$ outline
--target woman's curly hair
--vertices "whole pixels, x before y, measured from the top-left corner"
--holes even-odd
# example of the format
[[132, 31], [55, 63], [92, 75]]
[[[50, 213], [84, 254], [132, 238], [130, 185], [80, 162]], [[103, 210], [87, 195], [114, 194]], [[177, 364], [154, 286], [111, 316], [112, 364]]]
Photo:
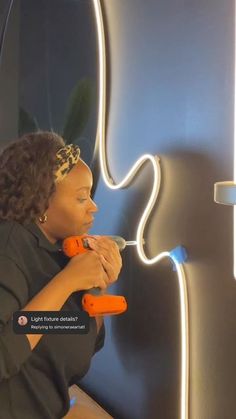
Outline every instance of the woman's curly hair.
[[22, 137], [11, 143], [4, 149], [0, 155], [0, 221], [5, 220], [14, 220], [22, 224], [35, 221], [35, 219], [44, 214], [49, 205], [49, 199], [56, 190], [54, 178], [54, 172], [56, 168], [56, 154], [59, 149], [65, 146], [64, 140], [58, 135], [52, 132], [38, 132], [26, 134]]

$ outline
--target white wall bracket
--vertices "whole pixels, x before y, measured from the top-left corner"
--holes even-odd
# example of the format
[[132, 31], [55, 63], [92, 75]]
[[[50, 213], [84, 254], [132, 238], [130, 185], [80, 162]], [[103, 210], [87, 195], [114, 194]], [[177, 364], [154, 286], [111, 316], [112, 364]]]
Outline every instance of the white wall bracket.
[[217, 203], [227, 205], [236, 205], [236, 183], [232, 181], [226, 181], [224, 182], [218, 182], [214, 184], [214, 201]]

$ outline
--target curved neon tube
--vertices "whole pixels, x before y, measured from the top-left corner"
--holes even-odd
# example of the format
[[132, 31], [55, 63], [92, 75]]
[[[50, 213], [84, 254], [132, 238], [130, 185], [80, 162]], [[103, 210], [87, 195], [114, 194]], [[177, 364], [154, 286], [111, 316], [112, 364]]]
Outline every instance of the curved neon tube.
[[186, 282], [183, 266], [168, 251], [160, 253], [151, 259], [147, 258], [144, 249], [143, 242], [143, 235], [146, 223], [156, 201], [158, 196], [161, 180], [161, 172], [160, 168], [159, 157], [148, 154], [141, 156], [132, 167], [122, 181], [115, 183], [109, 172], [107, 164], [105, 126], [106, 104], [106, 57], [104, 28], [100, 0], [93, 0], [97, 29], [99, 60], [99, 92], [98, 115], [97, 135], [96, 142], [99, 146], [99, 153], [101, 172], [105, 183], [109, 188], [114, 190], [124, 188], [129, 185], [136, 174], [148, 160], [153, 166], [154, 179], [152, 191], [146, 207], [141, 217], [137, 230], [136, 238], [138, 255], [143, 262], [148, 265], [153, 264], [166, 257], [171, 259], [176, 268], [179, 286], [180, 309], [181, 329], [181, 379], [180, 402], [180, 419], [188, 419], [189, 385], [189, 334], [188, 311], [188, 302]]

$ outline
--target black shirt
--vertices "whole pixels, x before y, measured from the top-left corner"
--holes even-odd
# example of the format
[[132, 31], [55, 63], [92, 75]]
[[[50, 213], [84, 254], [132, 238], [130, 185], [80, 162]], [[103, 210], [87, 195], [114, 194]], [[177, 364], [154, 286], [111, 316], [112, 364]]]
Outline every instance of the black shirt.
[[[60, 241], [54, 245], [50, 243], [40, 229], [34, 222], [25, 226], [13, 221], [0, 221], [0, 228], [0, 419], [60, 419], [68, 412], [70, 405], [68, 387], [76, 382], [85, 375], [89, 368], [92, 356], [104, 345], [104, 326], [101, 327], [98, 337], [95, 318], [90, 318], [90, 329], [88, 334], [46, 334], [42, 336], [39, 342], [32, 351], [27, 337], [23, 334], [15, 334], [12, 325], [12, 315], [14, 311], [20, 310], [67, 264], [69, 260], [60, 249]], [[79, 311], [81, 307], [81, 300], [82, 292], [73, 292], [60, 310], [68, 310]]]

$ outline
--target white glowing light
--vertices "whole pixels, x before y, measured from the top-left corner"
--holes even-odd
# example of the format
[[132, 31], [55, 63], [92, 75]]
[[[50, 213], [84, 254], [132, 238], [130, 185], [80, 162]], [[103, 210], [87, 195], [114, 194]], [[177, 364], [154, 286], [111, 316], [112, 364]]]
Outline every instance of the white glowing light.
[[160, 168], [159, 157], [148, 154], [141, 156], [132, 167], [122, 181], [115, 183], [109, 172], [107, 163], [106, 150], [105, 122], [106, 108], [106, 60], [105, 41], [103, 19], [101, 8], [100, 0], [93, 0], [96, 20], [98, 41], [99, 63], [99, 95], [98, 116], [97, 135], [96, 142], [99, 147], [99, 152], [101, 171], [105, 184], [111, 189], [115, 190], [128, 186], [142, 166], [148, 161], [152, 164], [154, 177], [152, 191], [146, 207], [140, 220], [137, 230], [136, 238], [138, 255], [143, 262], [148, 265], [153, 264], [166, 257], [171, 259], [175, 266], [178, 278], [179, 287], [180, 305], [181, 335], [181, 378], [180, 401], [180, 419], [188, 419], [189, 387], [189, 341], [188, 302], [186, 280], [183, 267], [170, 252], [163, 252], [150, 259], [146, 255], [144, 249], [144, 243], [143, 236], [146, 223], [151, 212], [156, 202], [160, 188], [161, 178], [161, 172]]

